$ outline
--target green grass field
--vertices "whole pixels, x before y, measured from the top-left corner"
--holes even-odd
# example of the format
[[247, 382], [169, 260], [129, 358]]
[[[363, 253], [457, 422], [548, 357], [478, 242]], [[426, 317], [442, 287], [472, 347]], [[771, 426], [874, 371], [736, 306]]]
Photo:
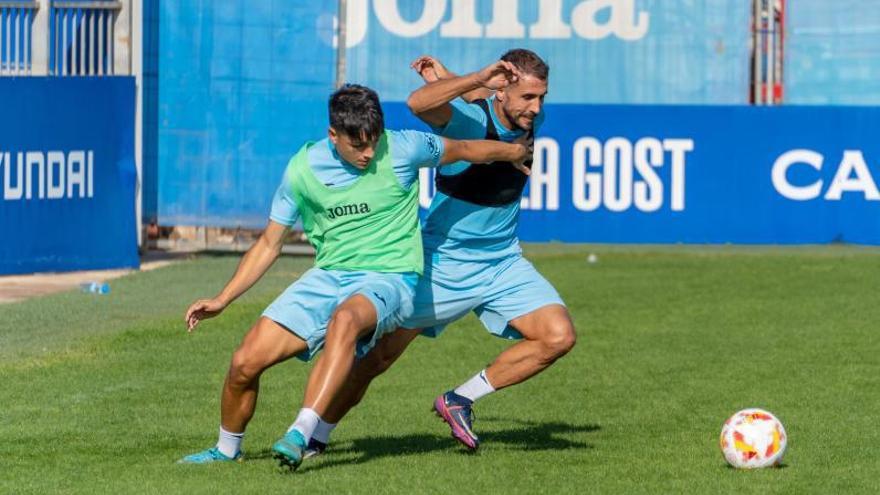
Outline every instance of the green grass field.
[[[310, 265], [310, 259], [282, 258], [258, 286], [221, 316], [187, 335], [181, 316], [192, 298], [212, 295], [235, 269], [237, 256], [208, 256], [114, 281], [109, 297], [70, 292], [0, 307], [0, 493], [618, 493], [880, 493], [880, 415], [880, 250], [838, 247], [801, 249], [739, 248], [626, 248], [532, 245], [526, 253], [567, 300], [580, 337], [573, 352], [537, 378], [480, 401], [475, 427], [484, 442], [478, 455], [464, 453], [429, 409], [434, 396], [477, 372], [507, 344], [487, 335], [473, 316], [455, 324], [438, 340], [419, 339], [387, 374], [377, 381], [364, 401], [336, 431], [332, 450], [320, 458], [307, 460], [296, 474], [281, 474], [268, 454], [269, 445], [287, 428], [299, 406], [308, 367], [297, 360], [282, 364], [263, 375], [260, 405], [244, 444], [246, 463], [184, 467], [173, 463], [183, 455], [213, 445], [219, 418], [219, 391], [231, 352], [266, 304]], [[718, 450], [718, 434], [725, 417], [750, 405], [776, 412], [788, 430], [790, 441], [783, 468], [749, 472], [728, 469]], [[588, 252], [599, 254], [599, 263], [586, 263]]]

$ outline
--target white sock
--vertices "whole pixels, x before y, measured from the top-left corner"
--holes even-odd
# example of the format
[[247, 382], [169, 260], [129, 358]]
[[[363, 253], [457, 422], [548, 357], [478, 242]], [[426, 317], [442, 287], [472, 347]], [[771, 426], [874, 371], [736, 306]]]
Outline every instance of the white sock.
[[288, 430], [288, 432], [295, 429], [301, 433], [306, 443], [310, 440], [319, 422], [322, 421], [319, 415], [313, 410], [308, 408], [302, 408], [299, 413], [295, 421]]
[[325, 422], [324, 420], [320, 420], [313, 433], [312, 438], [325, 444], [329, 444], [330, 440], [330, 435], [333, 430], [338, 425]]
[[240, 452], [240, 447], [243, 439], [244, 433], [235, 433], [224, 430], [222, 426], [219, 429], [219, 436], [216, 448], [223, 454], [228, 457], [233, 458]]
[[472, 401], [475, 401], [495, 391], [495, 389], [489, 382], [486, 376], [486, 371], [485, 369], [463, 384], [458, 387], [454, 390], [455, 393]]

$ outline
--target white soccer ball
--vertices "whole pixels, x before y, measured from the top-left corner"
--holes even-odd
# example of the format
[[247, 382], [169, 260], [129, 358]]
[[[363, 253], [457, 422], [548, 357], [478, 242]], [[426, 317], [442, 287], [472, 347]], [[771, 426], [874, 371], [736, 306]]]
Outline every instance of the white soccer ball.
[[770, 412], [760, 409], [753, 408], [740, 411], [729, 418], [723, 425], [720, 437], [721, 450], [727, 462], [735, 468], [747, 469], [760, 468], [778, 465], [781, 461], [787, 445], [787, 435], [781, 422]]

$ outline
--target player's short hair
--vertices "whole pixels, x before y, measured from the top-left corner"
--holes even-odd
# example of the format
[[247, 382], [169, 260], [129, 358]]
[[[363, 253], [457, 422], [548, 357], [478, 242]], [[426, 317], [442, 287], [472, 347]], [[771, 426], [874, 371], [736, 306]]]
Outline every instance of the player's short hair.
[[334, 92], [329, 98], [329, 110], [330, 126], [335, 130], [351, 138], [359, 139], [364, 136], [370, 140], [376, 140], [384, 131], [384, 116], [377, 93], [371, 89], [357, 84], [345, 84]]
[[549, 67], [537, 54], [530, 50], [524, 49], [512, 49], [502, 55], [501, 60], [506, 61], [514, 65], [518, 70], [526, 75], [532, 76], [543, 81], [547, 81], [549, 73]]

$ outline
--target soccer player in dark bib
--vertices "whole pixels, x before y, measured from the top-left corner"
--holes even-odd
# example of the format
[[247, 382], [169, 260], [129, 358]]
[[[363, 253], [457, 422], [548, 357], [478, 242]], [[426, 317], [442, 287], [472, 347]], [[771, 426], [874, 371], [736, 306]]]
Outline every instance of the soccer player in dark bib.
[[[498, 390], [522, 382], [546, 369], [575, 345], [575, 332], [569, 313], [554, 287], [523, 257], [516, 233], [522, 192], [528, 179], [511, 164], [500, 161], [489, 164], [463, 161], [436, 171], [436, 193], [423, 226], [425, 273], [416, 288], [413, 313], [402, 321], [402, 330], [388, 335], [355, 369], [352, 377], [328, 412], [323, 430], [329, 431], [364, 394], [371, 380], [390, 366], [417, 335], [438, 336], [448, 324], [473, 311], [492, 335], [517, 341], [474, 376], [436, 398], [433, 408], [449, 425], [455, 438], [470, 449], [476, 449], [480, 442], [472, 427], [472, 409], [474, 402]], [[539, 56], [529, 50], [517, 49], [505, 53], [500, 60], [479, 71], [461, 76], [452, 75], [433, 57], [420, 57], [412, 65], [428, 83], [411, 94], [408, 103], [411, 110], [440, 136], [458, 139], [485, 139], [506, 142], [532, 136], [544, 120], [542, 109], [547, 87], [549, 68]], [[316, 439], [309, 452], [317, 453], [327, 446]]]

